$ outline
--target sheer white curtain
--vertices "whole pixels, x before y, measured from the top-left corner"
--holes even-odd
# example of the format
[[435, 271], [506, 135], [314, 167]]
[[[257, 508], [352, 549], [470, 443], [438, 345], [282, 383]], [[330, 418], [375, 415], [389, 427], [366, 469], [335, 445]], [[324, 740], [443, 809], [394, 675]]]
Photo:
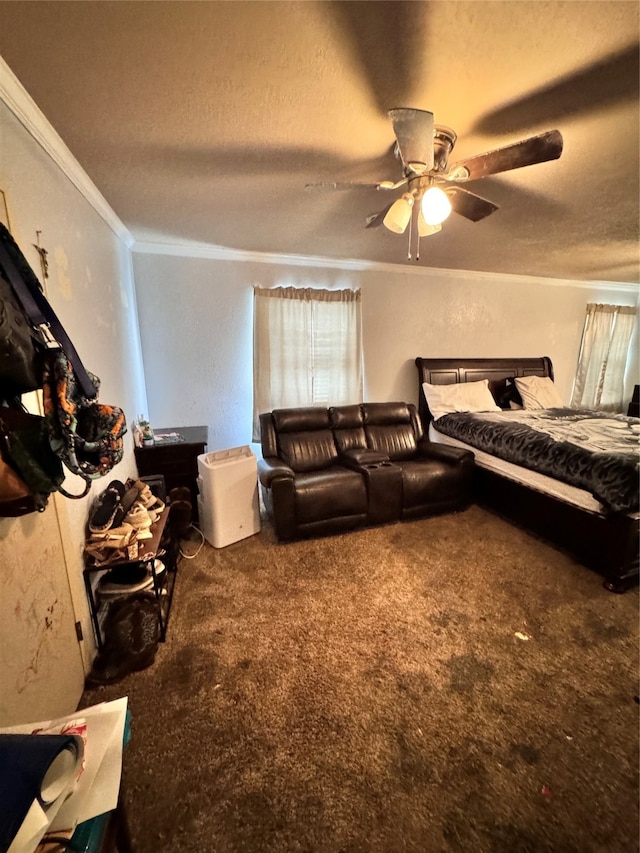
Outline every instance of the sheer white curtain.
[[573, 407], [619, 411], [624, 411], [624, 378], [631, 338], [636, 322], [636, 308], [632, 306], [624, 306], [591, 303], [587, 305], [587, 310], [571, 403]]
[[363, 383], [361, 333], [361, 290], [332, 290], [288, 287], [268, 288], [254, 287], [254, 390], [253, 439], [259, 441], [259, 414], [273, 409], [314, 405], [339, 405], [361, 402]]

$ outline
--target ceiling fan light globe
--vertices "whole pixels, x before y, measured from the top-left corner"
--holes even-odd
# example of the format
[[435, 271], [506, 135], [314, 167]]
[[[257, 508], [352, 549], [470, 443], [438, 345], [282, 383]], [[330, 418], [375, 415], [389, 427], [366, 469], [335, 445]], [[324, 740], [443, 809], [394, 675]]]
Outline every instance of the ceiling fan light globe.
[[431, 225], [426, 222], [420, 209], [418, 217], [418, 233], [421, 238], [431, 236], [443, 230], [441, 224]]
[[449, 181], [460, 181], [460, 182], [468, 180], [470, 175], [469, 171], [464, 165], [460, 165], [453, 168], [446, 177]]
[[421, 204], [421, 209], [422, 215], [427, 225], [433, 226], [441, 224], [447, 218], [451, 212], [451, 204], [446, 194], [438, 187], [430, 187], [424, 194]]
[[405, 195], [393, 203], [389, 209], [383, 220], [384, 226], [389, 230], [395, 233], [400, 234], [404, 233], [410, 220], [413, 206], [413, 197]]

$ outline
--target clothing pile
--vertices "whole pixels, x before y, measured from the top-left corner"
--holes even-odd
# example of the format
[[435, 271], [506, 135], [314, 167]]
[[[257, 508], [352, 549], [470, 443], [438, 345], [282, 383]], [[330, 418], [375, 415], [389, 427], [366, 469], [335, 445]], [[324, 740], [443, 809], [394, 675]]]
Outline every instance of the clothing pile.
[[151, 527], [159, 518], [165, 508], [164, 502], [153, 493], [148, 485], [140, 480], [130, 480], [123, 484], [120, 480], [113, 480], [94, 502], [89, 519], [89, 537], [84, 549], [94, 566], [107, 567], [116, 562], [145, 560], [144, 542], [153, 538]]

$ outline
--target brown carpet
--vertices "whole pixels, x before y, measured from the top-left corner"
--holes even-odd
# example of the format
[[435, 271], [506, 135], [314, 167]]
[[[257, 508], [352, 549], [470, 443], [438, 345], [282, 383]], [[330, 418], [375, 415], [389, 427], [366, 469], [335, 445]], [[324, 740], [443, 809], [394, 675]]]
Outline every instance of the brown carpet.
[[619, 596], [603, 590], [601, 577], [477, 506], [467, 512], [279, 546], [268, 526], [260, 534], [220, 550], [205, 546], [195, 560], [181, 562], [167, 639], [151, 668], [84, 695], [86, 705], [128, 694], [132, 716], [132, 739], [125, 753], [124, 791], [138, 853], [309, 851], [332, 853], [463, 851], [638, 851], [638, 589]]

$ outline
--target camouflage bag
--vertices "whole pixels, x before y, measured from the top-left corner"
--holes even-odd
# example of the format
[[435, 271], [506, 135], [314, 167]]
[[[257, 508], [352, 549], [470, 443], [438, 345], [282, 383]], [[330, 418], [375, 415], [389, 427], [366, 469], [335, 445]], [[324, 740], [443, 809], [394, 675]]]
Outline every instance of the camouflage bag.
[[123, 457], [123, 437], [126, 432], [126, 419], [122, 408], [98, 403], [99, 378], [89, 373], [96, 395], [88, 399], [80, 386], [70, 361], [62, 351], [50, 353], [44, 373], [43, 402], [51, 448], [69, 470], [83, 478], [89, 486], [92, 481], [107, 474]]

